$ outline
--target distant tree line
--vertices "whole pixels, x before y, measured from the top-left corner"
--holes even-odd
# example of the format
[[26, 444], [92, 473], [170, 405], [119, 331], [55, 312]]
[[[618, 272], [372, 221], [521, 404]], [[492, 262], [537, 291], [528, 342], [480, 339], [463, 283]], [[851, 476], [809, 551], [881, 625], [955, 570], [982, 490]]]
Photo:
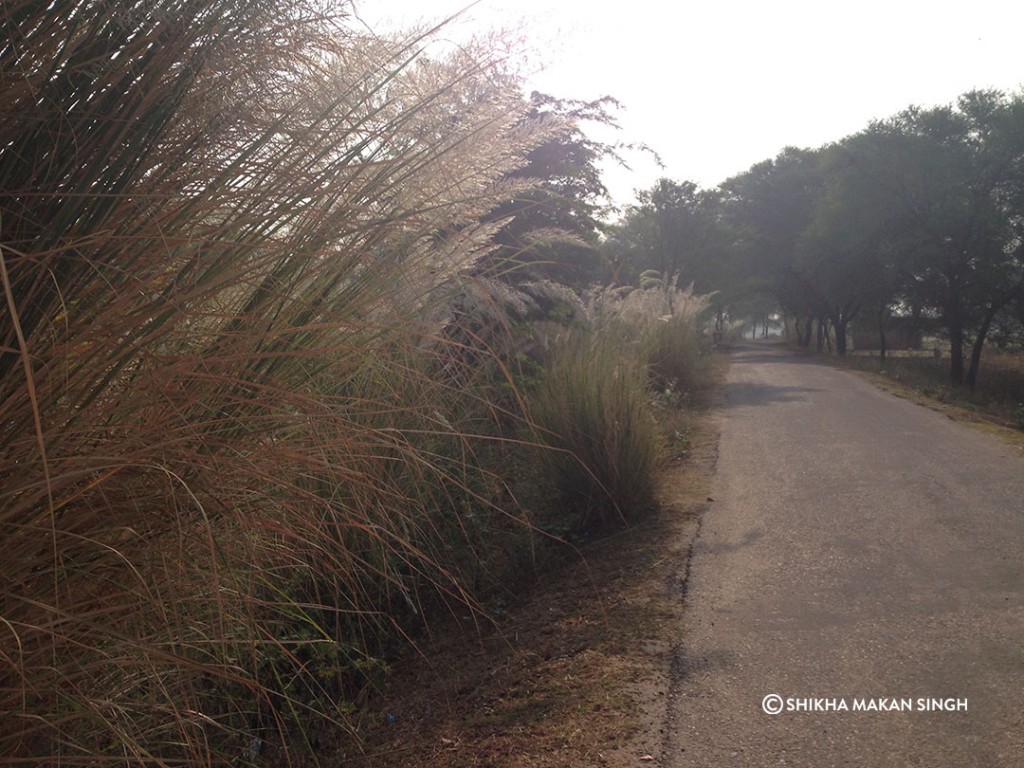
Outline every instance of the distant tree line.
[[1021, 342], [1024, 330], [1024, 96], [989, 90], [964, 93], [955, 104], [927, 109], [913, 107], [819, 150], [790, 148], [707, 191], [691, 183], [662, 180], [630, 207], [604, 246], [613, 277], [648, 268], [675, 274], [701, 292], [716, 291], [717, 320], [763, 317], [767, 300], [794, 321], [799, 345], [809, 346], [816, 338], [834, 340], [834, 353], [845, 356], [851, 323], [874, 326], [884, 356], [887, 330], [910, 326], [943, 336], [950, 343], [952, 384], [975, 386], [983, 346], [991, 338], [1001, 345]]

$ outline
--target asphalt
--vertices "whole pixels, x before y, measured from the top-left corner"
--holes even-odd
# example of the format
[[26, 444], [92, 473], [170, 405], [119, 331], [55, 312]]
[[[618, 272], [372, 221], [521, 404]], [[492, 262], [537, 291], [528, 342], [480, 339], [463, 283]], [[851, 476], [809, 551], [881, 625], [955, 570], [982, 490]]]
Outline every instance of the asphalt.
[[934, 411], [887, 394], [851, 374], [768, 347], [747, 345], [732, 352], [713, 495], [691, 554], [661, 764], [676, 768], [749, 766], [987, 768], [1024, 766], [1024, 461], [1011, 446]]

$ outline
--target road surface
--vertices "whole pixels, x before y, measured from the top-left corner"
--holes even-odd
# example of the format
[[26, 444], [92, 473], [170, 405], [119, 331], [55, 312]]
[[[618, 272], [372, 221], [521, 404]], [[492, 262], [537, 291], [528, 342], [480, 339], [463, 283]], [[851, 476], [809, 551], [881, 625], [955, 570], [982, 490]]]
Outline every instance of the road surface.
[[694, 546], [687, 583], [681, 645], [676, 659], [662, 764], [677, 768], [751, 766], [888, 766], [932, 768], [1024, 767], [1024, 462], [1010, 446], [924, 407], [887, 395], [854, 376], [771, 348], [749, 345], [735, 350], [728, 381], [713, 499]]

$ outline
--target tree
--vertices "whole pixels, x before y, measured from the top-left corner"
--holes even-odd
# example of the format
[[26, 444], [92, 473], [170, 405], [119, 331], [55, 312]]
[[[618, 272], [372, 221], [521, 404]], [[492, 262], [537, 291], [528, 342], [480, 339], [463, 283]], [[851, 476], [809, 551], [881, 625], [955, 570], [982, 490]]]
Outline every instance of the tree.
[[[908, 302], [929, 308], [940, 318], [951, 346], [950, 381], [974, 388], [984, 343], [997, 315], [1020, 296], [1024, 286], [1024, 255], [1021, 204], [1024, 197], [1024, 104], [1020, 96], [1009, 98], [997, 91], [975, 91], [963, 95], [955, 105], [925, 110], [911, 108], [888, 120], [871, 125], [861, 140], [874, 146], [874, 158], [867, 170], [873, 176], [876, 205], [887, 212], [884, 227], [890, 251], [902, 255], [897, 264]], [[970, 345], [970, 359], [965, 362], [965, 349]]]
[[820, 150], [821, 170], [824, 185], [813, 216], [798, 240], [792, 267], [806, 284], [813, 286], [816, 303], [835, 335], [837, 356], [846, 356], [848, 326], [865, 307], [875, 308], [880, 325], [880, 334], [884, 340], [884, 322], [895, 292], [893, 253], [886, 243], [885, 210], [878, 206], [877, 199], [864, 175], [863, 149], [855, 136], [843, 142]]
[[814, 151], [789, 149], [723, 184], [725, 211], [739, 234], [738, 247], [786, 312], [798, 317], [799, 343], [809, 345], [813, 321], [835, 333], [837, 354], [845, 354], [847, 325], [865, 306], [874, 308], [883, 338], [885, 318], [894, 310], [939, 318], [951, 345], [950, 381], [974, 387], [984, 343], [992, 327], [1024, 293], [1024, 100], [995, 91], [975, 91], [963, 95], [955, 105], [928, 109], [909, 109], [835, 145]]
[[617, 282], [639, 285], [642, 274], [653, 271], [666, 281], [677, 280], [680, 285], [692, 284], [697, 294], [716, 294], [713, 299], [720, 321], [733, 297], [737, 281], [733, 279], [731, 255], [732, 233], [722, 215], [721, 198], [717, 190], [703, 190], [691, 181], [678, 182], [662, 178], [649, 190], [639, 192], [637, 204], [629, 208], [621, 221], [612, 230], [604, 247], [608, 262], [613, 264]]
[[[819, 151], [788, 147], [775, 158], [758, 163], [746, 172], [724, 182], [721, 187], [725, 214], [735, 230], [738, 258], [745, 263], [754, 285], [774, 297], [783, 310], [797, 319], [798, 342], [802, 347], [810, 344], [814, 319], [821, 320], [827, 316], [822, 298], [814, 282], [798, 268], [796, 259], [801, 238], [815, 216], [824, 188]], [[806, 318], [806, 326], [800, 326], [800, 318]]]
[[615, 100], [607, 96], [594, 101], [560, 99], [534, 91], [530, 97], [531, 107], [524, 120], [535, 123], [546, 122], [555, 126], [550, 138], [525, 154], [525, 164], [505, 176], [509, 182], [535, 181], [530, 188], [512, 195], [488, 214], [487, 221], [506, 222], [496, 237], [499, 247], [482, 266], [482, 271], [510, 282], [520, 282], [545, 278], [571, 285], [584, 285], [593, 281], [601, 268], [597, 247], [607, 191], [601, 180], [598, 164], [605, 157], [615, 157], [615, 147], [589, 137], [582, 129], [586, 123], [615, 126], [611, 110], [619, 106]]

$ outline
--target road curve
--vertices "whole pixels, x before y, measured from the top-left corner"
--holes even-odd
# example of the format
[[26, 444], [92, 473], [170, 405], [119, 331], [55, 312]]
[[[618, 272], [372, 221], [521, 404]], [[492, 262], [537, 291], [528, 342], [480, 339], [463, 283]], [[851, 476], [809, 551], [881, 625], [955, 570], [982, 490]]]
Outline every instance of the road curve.
[[[749, 345], [735, 349], [727, 388], [713, 497], [693, 549], [687, 581], [681, 643], [675, 664], [662, 764], [677, 768], [750, 766], [1024, 767], [1024, 460], [1005, 444], [933, 411], [886, 394], [854, 376], [768, 346]], [[771, 693], [781, 698], [782, 713], [766, 714], [762, 702]]]

